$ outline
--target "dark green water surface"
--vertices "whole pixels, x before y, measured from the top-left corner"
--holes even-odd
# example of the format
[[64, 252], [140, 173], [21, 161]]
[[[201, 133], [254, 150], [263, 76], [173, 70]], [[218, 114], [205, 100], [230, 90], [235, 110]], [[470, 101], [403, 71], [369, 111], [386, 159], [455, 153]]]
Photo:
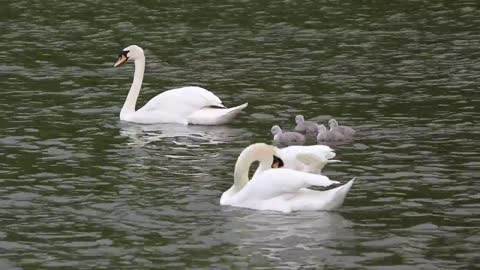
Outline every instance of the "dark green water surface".
[[[480, 7], [477, 1], [288, 1], [124, 1], [15, 1], [2, 1], [0, 15], [0, 269], [396, 269], [480, 269]], [[232, 184], [234, 160], [243, 148], [254, 142], [271, 142], [270, 128], [274, 123], [292, 129], [294, 116], [299, 113], [323, 123], [332, 116], [357, 129], [358, 135], [352, 143], [334, 147], [342, 163], [329, 165], [324, 173], [342, 183], [355, 176], [359, 177], [340, 211], [281, 214], [218, 206], [221, 193]], [[145, 49], [147, 64], [143, 89], [139, 99], [139, 106], [160, 92], [185, 85], [199, 85], [216, 93], [228, 107], [248, 101], [250, 105], [232, 125], [213, 127], [162, 125], [144, 126], [119, 122], [118, 115], [132, 81], [133, 64], [115, 70], [112, 66], [120, 49], [135, 43]]]

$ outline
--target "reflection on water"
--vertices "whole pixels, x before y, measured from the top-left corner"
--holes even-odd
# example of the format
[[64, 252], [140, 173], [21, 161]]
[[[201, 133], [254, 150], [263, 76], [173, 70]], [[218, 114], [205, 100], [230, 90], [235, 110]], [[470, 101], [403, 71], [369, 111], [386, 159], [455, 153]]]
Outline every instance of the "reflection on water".
[[166, 124], [141, 125], [122, 122], [120, 126], [120, 135], [130, 138], [131, 142], [128, 144], [143, 147], [150, 147], [154, 144], [159, 144], [172, 143], [176, 145], [183, 145], [188, 147], [212, 144], [214, 145], [223, 144], [227, 144], [237, 140], [248, 139], [249, 132], [245, 129], [239, 128], [234, 128], [227, 126], [202, 126], [188, 125]]
[[354, 238], [354, 232], [350, 222], [337, 213], [324, 212], [318, 213], [307, 212], [295, 213], [287, 215], [271, 212], [232, 211], [226, 210], [230, 218], [224, 226], [232, 231], [230, 240], [238, 244], [240, 253], [244, 256], [256, 256], [276, 262], [280, 266], [287, 266], [295, 268], [308, 266], [315, 267], [319, 261], [328, 261], [330, 256], [336, 252], [329, 248], [332, 242], [341, 241]]

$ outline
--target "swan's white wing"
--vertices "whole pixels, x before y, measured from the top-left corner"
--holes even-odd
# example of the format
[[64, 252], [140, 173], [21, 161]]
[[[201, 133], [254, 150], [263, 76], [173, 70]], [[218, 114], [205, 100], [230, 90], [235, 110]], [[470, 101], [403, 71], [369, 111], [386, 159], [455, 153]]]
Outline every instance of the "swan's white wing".
[[242, 110], [248, 106], [248, 103], [247, 103], [231, 108], [224, 108], [226, 109], [218, 108], [204, 108], [199, 110], [188, 116], [188, 122], [192, 124], [207, 125], [219, 125], [228, 123], [232, 121]]
[[299, 154], [308, 153], [309, 153], [321, 156], [327, 159], [330, 159], [336, 156], [333, 150], [333, 149], [328, 146], [324, 145], [312, 145], [310, 146], [292, 146], [281, 149], [281, 153], [287, 157], [294, 157]]
[[270, 169], [256, 174], [235, 197], [236, 201], [243, 204], [254, 204], [260, 201], [268, 200], [286, 194], [298, 192], [300, 189], [312, 186], [321, 186], [325, 187], [339, 182], [330, 180], [327, 176], [313, 174], [287, 169]]
[[292, 169], [306, 172], [319, 173], [324, 166], [328, 163], [339, 162], [338, 160], [332, 160], [335, 156], [335, 152], [329, 147], [325, 145], [315, 145], [311, 146], [292, 146], [288, 147], [278, 150], [280, 157], [284, 162], [284, 167]]
[[180, 115], [186, 117], [203, 108], [212, 106], [223, 107], [222, 102], [218, 97], [208, 90], [198, 87], [189, 86], [166, 91], [154, 97], [136, 112], [147, 112], [160, 111], [175, 115]]
[[344, 200], [355, 180], [354, 178], [345, 184], [336, 188], [324, 191], [319, 191], [307, 189], [303, 189], [291, 196], [282, 198], [280, 199], [286, 200], [290, 206], [290, 211], [305, 210], [333, 210], [338, 208], [342, 206]]
[[318, 155], [311, 153], [301, 153], [296, 156], [298, 161], [302, 163], [307, 167], [307, 171], [312, 173], [320, 173], [323, 168], [326, 164], [330, 163], [341, 162], [338, 160], [329, 160], [324, 157], [325, 156]]

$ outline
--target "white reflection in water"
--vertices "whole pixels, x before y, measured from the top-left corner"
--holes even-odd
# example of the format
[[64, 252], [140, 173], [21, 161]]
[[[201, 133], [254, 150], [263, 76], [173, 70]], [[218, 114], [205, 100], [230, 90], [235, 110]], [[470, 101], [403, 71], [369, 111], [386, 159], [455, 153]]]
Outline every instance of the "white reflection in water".
[[333, 212], [298, 212], [288, 215], [271, 212], [259, 211], [240, 216], [238, 212], [243, 210], [234, 209], [231, 218], [226, 225], [227, 229], [233, 232], [229, 240], [237, 244], [241, 253], [249, 256], [252, 255], [259, 256], [265, 259], [282, 261], [292, 266], [291, 264], [298, 266], [314, 264], [328, 259], [336, 253], [332, 249], [336, 242], [352, 238], [354, 233], [352, 226], [350, 221], [345, 219], [341, 214]]
[[233, 216], [230, 222], [231, 229], [242, 234], [241, 243], [250, 244], [271, 244], [271, 241], [281, 241], [291, 236], [300, 237], [304, 237], [316, 242], [330, 239], [341, 233], [343, 233], [350, 228], [350, 222], [344, 218], [341, 214], [333, 212], [322, 212], [318, 211], [306, 212], [297, 212], [289, 215], [273, 212], [258, 211], [244, 216]]
[[120, 134], [131, 139], [130, 145], [143, 146], [150, 144], [154, 142], [165, 141], [171, 142], [176, 145], [193, 146], [197, 146], [203, 144], [222, 144], [232, 142], [249, 134], [250, 134], [247, 130], [240, 128], [234, 128], [227, 126], [200, 126], [188, 125], [166, 124], [143, 125], [128, 123], [120, 123]]

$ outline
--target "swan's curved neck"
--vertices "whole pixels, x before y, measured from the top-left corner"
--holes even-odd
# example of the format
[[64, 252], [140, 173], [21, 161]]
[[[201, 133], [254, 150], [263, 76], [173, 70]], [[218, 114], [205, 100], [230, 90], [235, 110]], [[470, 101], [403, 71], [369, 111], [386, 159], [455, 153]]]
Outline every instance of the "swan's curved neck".
[[243, 150], [237, 160], [235, 165], [234, 176], [234, 184], [232, 187], [235, 193], [243, 188], [247, 184], [249, 180], [248, 175], [251, 164], [256, 161], [259, 161], [259, 167], [256, 172], [260, 172], [269, 169], [270, 169], [271, 164], [270, 160], [273, 161], [273, 154], [269, 154], [268, 151], [267, 146], [256, 145], [252, 145]]
[[143, 56], [142, 58], [136, 59], [134, 63], [135, 65], [134, 79], [124, 104], [121, 110], [120, 115], [121, 120], [126, 114], [134, 113], [137, 100], [140, 92], [143, 79], [144, 75], [145, 65], [145, 59]]

